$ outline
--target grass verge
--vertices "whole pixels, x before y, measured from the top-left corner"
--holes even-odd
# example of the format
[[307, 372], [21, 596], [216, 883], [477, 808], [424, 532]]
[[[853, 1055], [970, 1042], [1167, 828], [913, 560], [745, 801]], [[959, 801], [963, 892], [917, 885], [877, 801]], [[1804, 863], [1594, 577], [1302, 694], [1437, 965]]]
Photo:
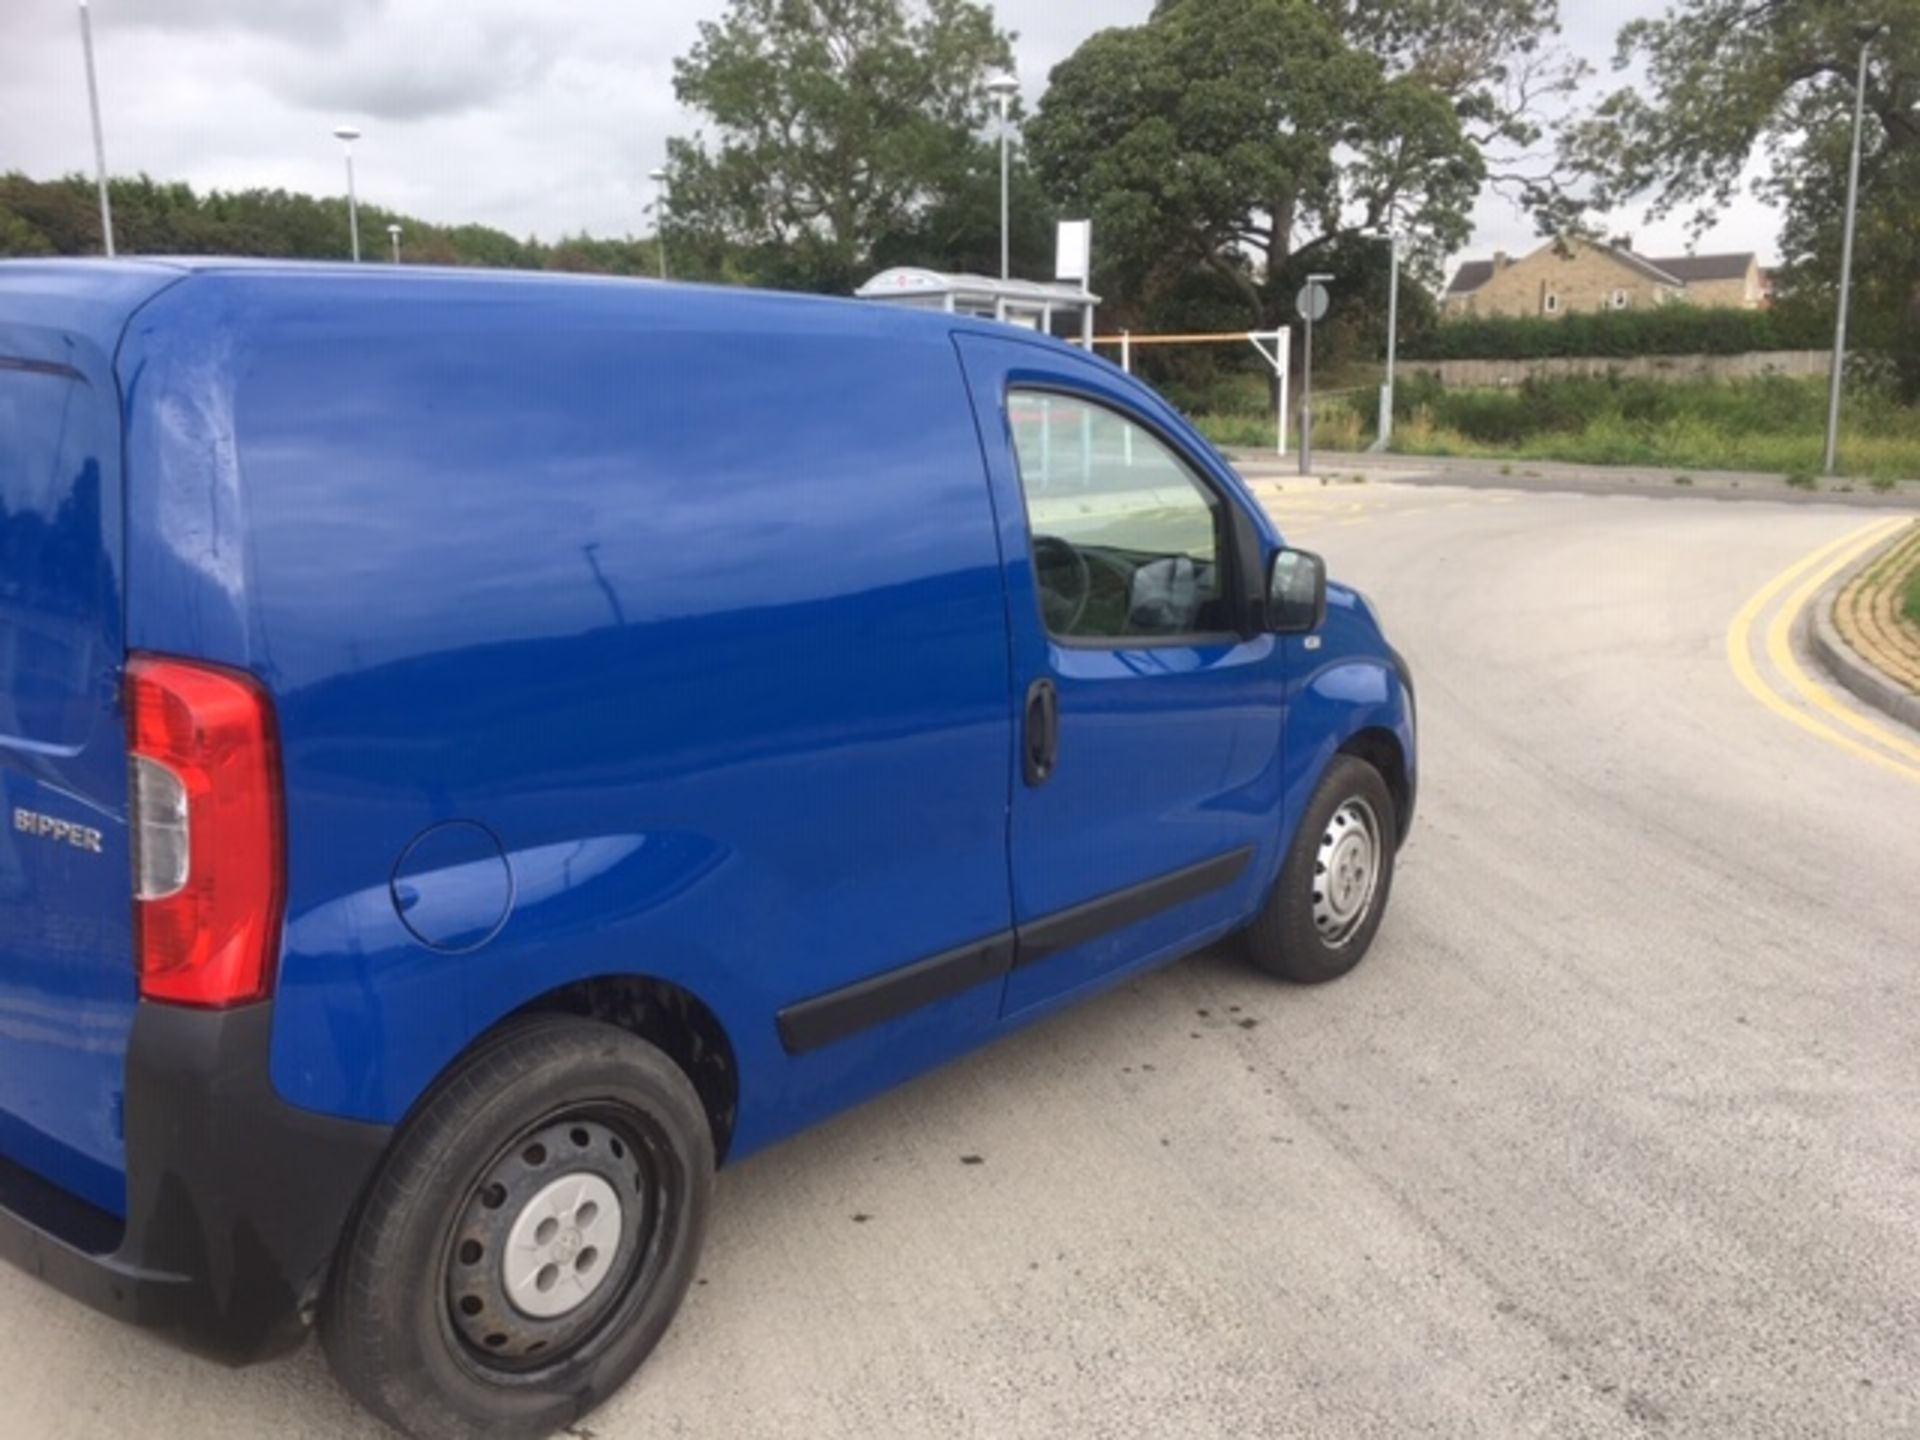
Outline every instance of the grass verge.
[[[1658, 380], [1615, 376], [1531, 380], [1501, 389], [1445, 389], [1421, 376], [1398, 387], [1393, 450], [1406, 454], [1624, 465], [1681, 470], [1738, 470], [1793, 476], [1806, 486], [1824, 465], [1825, 383], [1774, 376], [1745, 380]], [[1842, 417], [1841, 460], [1845, 473], [1873, 481], [1877, 490], [1920, 478], [1920, 410], [1876, 393], [1853, 396]], [[1372, 442], [1377, 398], [1371, 391], [1352, 391], [1316, 401], [1315, 444], [1330, 449], [1360, 449]], [[1199, 416], [1200, 427], [1218, 444], [1272, 445], [1272, 415], [1218, 413]]]

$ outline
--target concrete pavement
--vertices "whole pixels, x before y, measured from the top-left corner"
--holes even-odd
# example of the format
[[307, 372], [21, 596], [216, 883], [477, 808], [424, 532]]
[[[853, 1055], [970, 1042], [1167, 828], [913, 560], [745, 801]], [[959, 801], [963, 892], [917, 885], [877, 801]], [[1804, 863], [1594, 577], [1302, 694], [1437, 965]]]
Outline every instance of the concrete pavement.
[[[1878, 490], [1867, 479], [1818, 477], [1805, 487], [1789, 485], [1780, 473], [1705, 470], [1679, 466], [1607, 466], [1545, 461], [1318, 451], [1314, 452], [1313, 476], [1303, 483], [1368, 481], [1408, 485], [1506, 489], [1535, 493], [1634, 494], [1656, 499], [1673, 498], [1848, 506], [1909, 512], [1920, 508], [1920, 480], [1904, 480]], [[1268, 451], [1235, 448], [1229, 452], [1244, 474], [1301, 484], [1297, 449], [1285, 458]]]
[[[1290, 535], [1371, 594], [1419, 677], [1424, 772], [1420, 814], [1374, 954], [1348, 980], [1312, 991], [1282, 987], [1213, 952], [1140, 980], [725, 1173], [703, 1274], [679, 1322], [638, 1380], [576, 1433], [614, 1440], [654, 1437], [1139, 1436], [1887, 1436], [1920, 1433], [1920, 769], [1870, 763], [1758, 699], [1731, 662], [1737, 652], [1780, 703], [1867, 742], [1790, 690], [1765, 645], [1790, 586], [1750, 603], [1795, 563], [1879, 517], [1824, 504], [1719, 504], [1391, 484], [1278, 492], [1259, 484]], [[334, 1390], [315, 1353], [237, 1374], [186, 1359], [0, 1268], [0, 1349], [9, 1359], [0, 1434], [41, 1437], [370, 1437], [378, 1433]]]

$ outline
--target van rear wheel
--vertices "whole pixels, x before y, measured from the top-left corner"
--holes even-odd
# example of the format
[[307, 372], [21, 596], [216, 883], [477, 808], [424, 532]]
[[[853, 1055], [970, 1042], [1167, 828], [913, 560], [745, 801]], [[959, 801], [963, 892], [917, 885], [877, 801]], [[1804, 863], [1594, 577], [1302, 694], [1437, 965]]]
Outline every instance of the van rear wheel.
[[504, 1030], [455, 1071], [400, 1134], [343, 1244], [320, 1314], [321, 1342], [340, 1381], [366, 1407], [415, 1440], [488, 1435], [535, 1438], [575, 1421], [627, 1380], [663, 1335], [691, 1282], [706, 1227], [715, 1162], [707, 1117], [687, 1076], [663, 1052], [623, 1030], [589, 1020], [542, 1017]]
[[1243, 934], [1243, 946], [1251, 961], [1269, 973], [1297, 983], [1321, 983], [1349, 973], [1366, 955], [1387, 905], [1394, 870], [1397, 817], [1392, 797], [1380, 772], [1359, 758], [1341, 753], [1333, 758], [1307, 806], [1275, 885], [1258, 917]]

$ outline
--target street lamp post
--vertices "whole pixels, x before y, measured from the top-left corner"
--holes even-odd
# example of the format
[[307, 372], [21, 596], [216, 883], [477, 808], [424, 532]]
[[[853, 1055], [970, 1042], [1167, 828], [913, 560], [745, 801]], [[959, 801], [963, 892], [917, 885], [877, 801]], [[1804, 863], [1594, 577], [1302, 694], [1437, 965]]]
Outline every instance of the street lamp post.
[[659, 279], [664, 280], [668, 279], [667, 260], [664, 239], [664, 226], [666, 215], [669, 173], [664, 167], [655, 167], [648, 176], [655, 186], [655, 240]]
[[1389, 232], [1388, 239], [1390, 250], [1390, 283], [1388, 328], [1384, 382], [1381, 390], [1377, 439], [1371, 448], [1375, 451], [1386, 451], [1391, 440], [1393, 421], [1393, 405], [1397, 344], [1397, 316], [1400, 281], [1400, 247], [1397, 233]]
[[1009, 178], [1010, 102], [1018, 90], [1018, 81], [1011, 73], [1003, 73], [989, 81], [986, 88], [996, 101], [999, 121], [1000, 175], [1000, 279], [1010, 278], [1009, 199]]
[[79, 11], [96, 165], [98, 195], [105, 255], [111, 259], [116, 253], [101, 117], [96, 77], [88, 0], [79, 0]]
[[397, 223], [389, 223], [386, 228], [390, 238], [392, 263], [396, 265], [401, 263], [400, 241], [403, 228]]
[[355, 189], [352, 143], [361, 137], [361, 131], [355, 127], [343, 125], [333, 129], [333, 135], [342, 142], [345, 157], [350, 233], [351, 255], [353, 262], [358, 263], [361, 257], [357, 215], [357, 199]]
[[1823, 472], [1832, 477], [1836, 472], [1838, 431], [1845, 359], [1863, 127], [1865, 94], [1870, 47], [1878, 32], [1878, 26], [1859, 31], [1860, 46], [1852, 136], [1835, 338], [1830, 373], [1829, 398]]

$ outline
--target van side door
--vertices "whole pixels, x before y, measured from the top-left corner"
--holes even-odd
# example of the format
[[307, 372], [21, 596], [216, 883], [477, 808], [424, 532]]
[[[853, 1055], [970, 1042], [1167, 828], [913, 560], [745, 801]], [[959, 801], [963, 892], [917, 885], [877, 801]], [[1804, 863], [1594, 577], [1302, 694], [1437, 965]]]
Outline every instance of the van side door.
[[1124, 376], [1054, 345], [963, 333], [957, 336], [981, 433], [1007, 572], [1017, 753], [1009, 808], [1017, 956], [1004, 993], [1003, 1015], [1019, 1014], [1222, 934], [1251, 916], [1277, 862], [1282, 784], [1283, 654], [1260, 624], [1259, 585], [1275, 537], [1244, 490], [1167, 407]]

